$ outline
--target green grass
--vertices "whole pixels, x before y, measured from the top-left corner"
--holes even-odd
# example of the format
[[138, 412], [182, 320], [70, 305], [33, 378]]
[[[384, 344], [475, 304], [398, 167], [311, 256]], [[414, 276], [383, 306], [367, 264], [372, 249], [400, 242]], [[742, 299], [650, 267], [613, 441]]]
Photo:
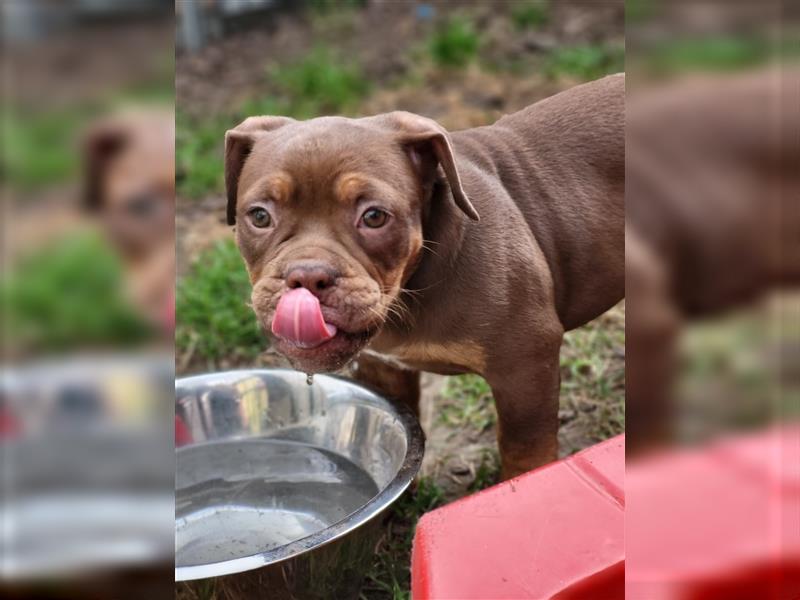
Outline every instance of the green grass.
[[525, 1], [515, 2], [512, 6], [510, 16], [513, 23], [518, 30], [537, 28], [547, 24], [549, 21], [550, 2], [546, 0], [529, 0]]
[[626, 0], [625, 5], [625, 20], [626, 24], [640, 24], [648, 21], [657, 15], [657, 0]]
[[75, 178], [81, 168], [81, 137], [87, 126], [101, 118], [114, 114], [121, 109], [133, 106], [138, 108], [152, 106], [167, 108], [174, 105], [174, 59], [172, 54], [160, 56], [157, 76], [152, 79], [131, 84], [110, 91], [94, 98], [37, 110], [29, 110], [24, 106], [8, 106], [8, 115], [3, 124], [2, 141], [3, 149], [0, 155], [0, 170], [13, 189], [25, 192], [37, 191]]
[[589, 437], [597, 442], [624, 431], [625, 413], [624, 386], [625, 382], [624, 359], [619, 353], [624, 353], [625, 342], [624, 321], [624, 309], [616, 308], [588, 324], [565, 334], [560, 356], [561, 376], [561, 407], [574, 411], [583, 422], [583, 428]]
[[353, 109], [369, 90], [368, 81], [357, 64], [346, 61], [324, 46], [319, 46], [311, 50], [301, 61], [278, 66], [270, 70], [270, 79], [275, 86], [283, 102], [281, 114], [303, 118], [327, 114], [346, 112]]
[[201, 122], [191, 120], [178, 113], [176, 120], [176, 182], [179, 195], [192, 198], [196, 198], [213, 191], [220, 192], [224, 187], [223, 153], [224, 149], [224, 134], [227, 129], [233, 126], [235, 122], [226, 123], [219, 119]]
[[587, 81], [599, 78], [605, 75], [625, 71], [625, 51], [622, 45], [585, 45], [559, 48], [552, 51], [545, 60], [543, 71], [549, 77], [554, 79], [565, 75]]
[[723, 72], [741, 69], [762, 64], [769, 60], [779, 49], [772, 46], [767, 40], [753, 37], [707, 37], [700, 39], [689, 39], [675, 40], [660, 44], [645, 52], [642, 57], [651, 71], [660, 75], [664, 75], [689, 71], [700, 71]]
[[353, 10], [363, 8], [366, 3], [366, 0], [310, 0], [308, 4], [310, 10], [314, 13], [328, 16], [332, 13], [339, 11]]
[[481, 376], [469, 374], [452, 377], [448, 379], [442, 394], [444, 400], [439, 417], [443, 424], [456, 428], [468, 427], [480, 432], [492, 426], [496, 420], [496, 415], [491, 390], [487, 382]]
[[431, 479], [423, 477], [418, 480], [415, 488], [406, 492], [392, 508], [385, 528], [385, 532], [376, 549], [374, 562], [364, 581], [360, 597], [362, 599], [410, 600], [410, 556], [414, 533], [418, 520], [423, 514], [440, 506], [444, 503], [443, 493]]
[[223, 358], [234, 361], [251, 360], [267, 348], [267, 343], [258, 326], [254, 313], [248, 305], [251, 288], [247, 273], [237, 248], [231, 240], [217, 244], [200, 255], [193, 264], [188, 274], [178, 282], [176, 300], [176, 357], [182, 362], [201, 360], [210, 368], [215, 368]]
[[469, 493], [474, 493], [492, 486], [499, 482], [500, 474], [500, 464], [499, 457], [495, 452], [485, 449], [482, 457], [481, 462], [476, 470], [475, 477], [468, 489]]
[[464, 67], [476, 58], [480, 47], [480, 38], [472, 23], [467, 19], [460, 17], [453, 17], [444, 23], [431, 37], [428, 43], [429, 52], [435, 64], [441, 67], [450, 68], [459, 68]]
[[25, 192], [61, 182], [74, 175], [78, 167], [78, 133], [87, 119], [86, 111], [74, 109], [56, 111], [34, 114], [23, 111], [19, 111], [5, 120], [3, 136], [2, 169], [12, 187]]
[[124, 297], [120, 264], [115, 255], [100, 236], [88, 232], [59, 239], [36, 251], [21, 258], [0, 283], [0, 296], [8, 322], [4, 328], [7, 341], [17, 351], [23, 354], [31, 352], [57, 352], [82, 348], [99, 348], [125, 346], [142, 341], [152, 334], [151, 330], [136, 314]]
[[717, 431], [741, 430], [764, 426], [774, 420], [797, 418], [800, 413], [800, 372], [791, 358], [797, 339], [797, 327], [792, 327], [798, 306], [798, 295], [790, 292], [778, 294], [757, 304], [746, 306], [714, 319], [694, 323], [682, 331], [677, 344], [678, 369], [674, 389], [679, 428], [685, 440], [698, 441]]

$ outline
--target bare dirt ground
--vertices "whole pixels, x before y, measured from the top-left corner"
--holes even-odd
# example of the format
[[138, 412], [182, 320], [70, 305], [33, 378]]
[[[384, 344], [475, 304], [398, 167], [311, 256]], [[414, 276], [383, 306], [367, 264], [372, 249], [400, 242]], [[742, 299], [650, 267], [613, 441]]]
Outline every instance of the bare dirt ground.
[[[416, 2], [370, 1], [354, 20], [348, 10], [339, 7], [321, 14], [277, 13], [254, 26], [222, 39], [194, 54], [178, 54], [175, 84], [179, 109], [193, 115], [206, 115], [224, 111], [246, 100], [269, 92], [269, 67], [301, 56], [316, 45], [325, 44], [336, 48], [341, 56], [356, 58], [375, 88], [384, 88], [405, 77], [423, 62], [420, 58], [420, 40], [435, 28], [434, 17], [468, 14], [485, 41], [481, 48], [481, 59], [490, 64], [507, 64], [523, 55], [558, 46], [575, 45], [624, 40], [623, 4], [614, 0], [565, 0], [553, 3], [546, 27], [520, 31], [507, 18], [516, 2], [474, 2], [467, 0], [432, 1], [434, 19], [424, 20], [416, 15]], [[529, 74], [516, 78], [516, 89], [494, 101], [508, 107], [528, 105], [532, 98], [521, 99], [523, 104], [514, 101], [514, 96], [523, 96]], [[417, 94], [426, 103], [426, 112], [436, 119], [436, 110], [430, 111], [431, 95]], [[460, 92], [459, 76], [450, 81], [453, 93]], [[539, 97], [550, 95], [541, 90], [532, 93]]]

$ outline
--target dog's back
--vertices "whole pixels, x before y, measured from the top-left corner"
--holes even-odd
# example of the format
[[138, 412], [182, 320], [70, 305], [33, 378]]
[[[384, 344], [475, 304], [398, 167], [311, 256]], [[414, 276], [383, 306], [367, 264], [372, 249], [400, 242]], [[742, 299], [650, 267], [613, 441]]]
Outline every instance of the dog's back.
[[645, 241], [668, 274], [670, 299], [685, 316], [700, 317], [717, 313], [753, 299], [770, 287], [800, 284], [800, 233], [791, 216], [800, 185], [797, 170], [800, 155], [797, 87], [779, 83], [799, 80], [800, 73], [786, 69], [779, 73], [769, 70], [734, 75], [696, 76], [633, 97], [630, 108], [627, 215], [629, 227]]
[[453, 133], [453, 142], [458, 155], [466, 159], [465, 169], [473, 168], [496, 175], [504, 190], [476, 186], [471, 198], [481, 215], [496, 213], [505, 192], [529, 227], [548, 262], [553, 279], [557, 310], [565, 329], [577, 327], [604, 312], [624, 296], [624, 208], [625, 144], [624, 126], [625, 74], [617, 74], [568, 90], [501, 119], [494, 125]]

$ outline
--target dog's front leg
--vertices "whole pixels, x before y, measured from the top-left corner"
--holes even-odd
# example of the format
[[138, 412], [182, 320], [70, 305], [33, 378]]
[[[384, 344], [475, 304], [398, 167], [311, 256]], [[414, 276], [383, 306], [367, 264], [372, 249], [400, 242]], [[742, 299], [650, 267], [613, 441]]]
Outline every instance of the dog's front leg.
[[561, 329], [546, 335], [537, 332], [537, 340], [527, 349], [497, 360], [491, 372], [486, 374], [486, 378], [492, 389], [498, 414], [498, 441], [502, 467], [501, 478], [505, 480], [555, 460], [558, 455], [558, 417], [560, 376], [559, 367], [559, 353], [562, 337]]
[[354, 365], [353, 374], [354, 379], [370, 387], [391, 401], [404, 404], [412, 410], [419, 417], [420, 381], [420, 375], [419, 371], [398, 368], [366, 353], [362, 353]]

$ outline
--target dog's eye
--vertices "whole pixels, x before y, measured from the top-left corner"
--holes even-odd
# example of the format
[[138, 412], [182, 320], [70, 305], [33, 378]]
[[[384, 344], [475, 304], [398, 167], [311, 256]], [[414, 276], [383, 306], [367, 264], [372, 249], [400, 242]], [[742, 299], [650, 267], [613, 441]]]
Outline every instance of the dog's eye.
[[377, 208], [369, 208], [362, 214], [361, 221], [366, 227], [373, 228], [381, 228], [387, 221], [389, 216], [387, 212]]
[[255, 207], [250, 209], [247, 213], [254, 226], [258, 228], [265, 228], [270, 226], [272, 222], [271, 216], [267, 210], [261, 207]]
[[142, 193], [129, 198], [125, 205], [125, 210], [129, 216], [139, 219], [147, 219], [153, 216], [158, 207], [158, 199], [154, 194]]

